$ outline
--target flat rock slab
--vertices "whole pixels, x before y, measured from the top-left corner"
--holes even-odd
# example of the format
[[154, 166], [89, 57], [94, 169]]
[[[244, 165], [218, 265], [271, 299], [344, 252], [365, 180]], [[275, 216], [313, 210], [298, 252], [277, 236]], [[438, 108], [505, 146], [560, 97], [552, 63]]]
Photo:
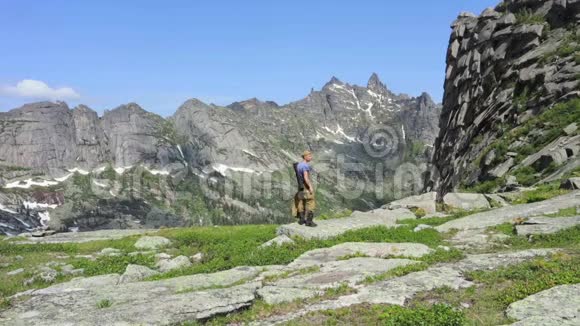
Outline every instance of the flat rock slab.
[[482, 249], [491, 247], [510, 237], [506, 234], [488, 231], [483, 228], [481, 229], [474, 229], [460, 230], [449, 239], [449, 241], [454, 247], [465, 250], [468, 249]]
[[453, 220], [436, 227], [439, 232], [447, 232], [453, 229], [461, 230], [472, 229], [480, 229], [509, 222], [516, 218], [521, 218], [557, 213], [560, 209], [564, 209], [580, 205], [580, 191], [576, 191], [571, 193], [540, 202], [504, 207], [485, 212], [470, 215], [459, 219]]
[[135, 229], [133, 230], [103, 230], [83, 232], [76, 232], [56, 233], [56, 234], [39, 238], [32, 237], [22, 241], [16, 241], [13, 243], [20, 244], [49, 243], [82, 243], [94, 241], [109, 240], [113, 240], [138, 235], [157, 232], [159, 230], [147, 229]]
[[329, 248], [314, 249], [301, 255], [288, 265], [288, 268], [295, 269], [299, 269], [314, 266], [321, 266], [325, 263], [338, 260], [343, 257], [351, 255], [362, 255], [377, 258], [400, 257], [408, 257], [419, 258], [432, 252], [432, 249], [423, 244], [411, 243], [366, 243], [354, 242], [352, 243], [342, 243]]
[[[73, 280], [43, 289], [27, 292], [28, 299], [17, 303], [0, 315], [0, 324], [5, 325], [134, 325], [165, 325], [210, 317], [216, 314], [231, 312], [251, 304], [255, 299], [255, 292], [262, 284], [254, 282], [228, 288], [204, 290], [210, 287], [228, 287], [245, 280], [251, 280], [261, 272], [263, 268], [253, 267], [241, 267], [230, 270], [211, 274], [200, 274], [156, 281], [119, 284], [120, 275], [114, 274]], [[107, 308], [97, 308], [98, 303], [108, 299], [112, 305]]]
[[273, 285], [286, 288], [293, 287], [321, 289], [335, 288], [343, 284], [353, 286], [362, 281], [367, 277], [384, 273], [395, 268], [418, 263], [417, 261], [406, 259], [358, 258], [347, 259], [349, 260], [335, 261], [323, 264], [319, 271], [311, 273], [298, 275], [277, 281]]
[[254, 325], [270, 325], [283, 323], [300, 317], [314, 311], [331, 310], [347, 307], [358, 304], [369, 303], [404, 305], [419, 292], [428, 291], [443, 287], [449, 287], [455, 289], [470, 287], [474, 284], [465, 277], [464, 272], [478, 270], [493, 270], [505, 266], [520, 263], [541, 256], [546, 256], [558, 252], [558, 249], [537, 249], [513, 252], [473, 255], [469, 255], [464, 259], [458, 262], [435, 265], [423, 271], [415, 272], [402, 276], [375, 283], [367, 286], [361, 287], [357, 293], [343, 296], [337, 299], [325, 301], [311, 305], [299, 311], [284, 315], [280, 315], [251, 324]]
[[285, 235], [289, 237], [301, 237], [305, 239], [326, 239], [338, 236], [348, 231], [378, 226], [395, 226], [397, 221], [407, 219], [415, 219], [416, 217], [412, 212], [407, 209], [397, 209], [393, 210], [381, 209], [378, 209], [367, 212], [354, 212], [350, 217], [317, 221], [318, 227], [309, 227], [295, 223], [280, 226], [277, 231], [278, 235]]
[[559, 218], [545, 217], [535, 217], [531, 218], [523, 224], [516, 226], [516, 231], [518, 235], [543, 234], [550, 234], [579, 225], [580, 225], [580, 215], [575, 217], [563, 217]]
[[287, 288], [276, 286], [265, 286], [257, 290], [258, 296], [268, 304], [277, 304], [312, 298], [318, 295], [321, 295], [325, 292], [322, 290], [309, 289], [301, 288], [292, 288], [294, 287]]
[[508, 317], [520, 321], [520, 325], [541, 325], [548, 321], [552, 321], [551, 325], [580, 325], [580, 284], [575, 284], [571, 285], [563, 285], [557, 286], [530, 296], [522, 300], [510, 304], [506, 312]]

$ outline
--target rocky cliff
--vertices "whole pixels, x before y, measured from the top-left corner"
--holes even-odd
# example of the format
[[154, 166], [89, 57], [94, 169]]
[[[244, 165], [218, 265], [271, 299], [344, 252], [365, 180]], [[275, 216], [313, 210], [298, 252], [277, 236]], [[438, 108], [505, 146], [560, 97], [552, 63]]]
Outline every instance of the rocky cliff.
[[366, 86], [349, 85], [333, 77], [320, 91], [313, 91], [304, 99], [284, 105], [252, 99], [222, 107], [192, 99], [181, 105], [173, 116], [164, 118], [148, 112], [133, 103], [105, 112], [102, 117], [84, 104], [70, 110], [65, 103], [34, 103], [0, 114], [0, 164], [4, 210], [8, 214], [16, 208], [34, 206], [25, 212], [28, 217], [40, 221], [48, 209], [43, 198], [57, 196], [64, 199], [50, 208], [52, 226], [59, 229], [75, 227], [84, 230], [103, 228], [128, 228], [165, 225], [262, 223], [286, 221], [294, 182], [290, 167], [304, 149], [313, 150], [320, 182], [319, 199], [322, 212], [343, 208], [373, 208], [395, 197], [390, 180], [402, 162], [413, 162], [422, 173], [429, 154], [428, 147], [432, 145], [438, 131], [436, 121], [441, 109], [426, 93], [416, 98], [392, 93], [373, 73]]
[[510, 184], [532, 185], [538, 182], [555, 180], [578, 167], [579, 138], [575, 122], [580, 121], [580, 103], [576, 100], [580, 93], [580, 37], [578, 26], [580, 19], [580, 1], [574, 0], [512, 0], [500, 3], [495, 9], [489, 7], [478, 17], [470, 13], [462, 13], [453, 24], [447, 58], [443, 107], [440, 122], [440, 132], [435, 144], [433, 165], [427, 189], [437, 189], [441, 196], [455, 188], [485, 186], [473, 189], [489, 191], [497, 190]]

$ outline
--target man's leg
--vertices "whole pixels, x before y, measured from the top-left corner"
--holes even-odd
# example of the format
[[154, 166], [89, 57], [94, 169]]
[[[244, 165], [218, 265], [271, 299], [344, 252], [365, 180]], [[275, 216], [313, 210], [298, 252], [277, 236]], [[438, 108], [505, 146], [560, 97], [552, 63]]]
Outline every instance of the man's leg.
[[305, 216], [306, 220], [305, 224], [310, 227], [315, 227], [318, 225], [313, 222], [314, 215], [314, 211], [316, 207], [315, 199], [313, 193], [312, 195], [308, 195], [305, 205]]

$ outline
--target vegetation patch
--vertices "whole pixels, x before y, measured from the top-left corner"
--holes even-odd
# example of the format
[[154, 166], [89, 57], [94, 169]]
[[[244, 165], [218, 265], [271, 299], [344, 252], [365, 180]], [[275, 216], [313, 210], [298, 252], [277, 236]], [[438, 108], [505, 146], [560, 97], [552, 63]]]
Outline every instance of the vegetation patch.
[[408, 326], [424, 325], [443, 326], [455, 326], [464, 325], [466, 320], [463, 312], [449, 305], [444, 304], [426, 305], [417, 305], [411, 308], [388, 305], [378, 305], [362, 304], [345, 308], [315, 312], [310, 313], [305, 316], [287, 323], [287, 325], [371, 325]]
[[546, 18], [540, 15], [534, 14], [533, 10], [532, 10], [528, 8], [524, 8], [515, 14], [516, 18], [516, 23], [521, 25], [526, 24], [543, 24], [547, 23]]
[[505, 310], [510, 304], [526, 297], [557, 285], [566, 284], [572, 284], [580, 282], [580, 257], [576, 255], [558, 254], [548, 258], [540, 258], [524, 263], [506, 267], [493, 271], [478, 271], [469, 273], [469, 278], [479, 285], [456, 291], [448, 289], [432, 291], [420, 294], [410, 303], [410, 307], [422, 306], [429, 302], [434, 302], [438, 304], [445, 304], [462, 310], [466, 318], [465, 325], [497, 325], [508, 324], [512, 322], [505, 317]]
[[96, 303], [97, 308], [102, 309], [108, 308], [112, 306], [112, 301], [108, 299], [103, 299], [99, 301], [98, 300], [97, 305]]
[[542, 201], [549, 199], [569, 193], [571, 191], [564, 189], [560, 189], [560, 182], [552, 182], [554, 183], [545, 184], [537, 186], [535, 189], [521, 192], [518, 198], [515, 199], [511, 202], [514, 204], [521, 204], [537, 202]]

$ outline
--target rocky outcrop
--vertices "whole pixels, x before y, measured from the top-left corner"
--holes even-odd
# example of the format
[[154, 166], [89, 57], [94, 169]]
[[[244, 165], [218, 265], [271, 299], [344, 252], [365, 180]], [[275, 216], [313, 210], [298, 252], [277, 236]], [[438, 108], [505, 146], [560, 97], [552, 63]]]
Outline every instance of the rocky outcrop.
[[[504, 1], [496, 9], [488, 8], [478, 17], [471, 14], [461, 14], [453, 24], [448, 51], [443, 108], [440, 120], [440, 132], [435, 144], [432, 171], [427, 189], [436, 189], [441, 196], [463, 184], [470, 184], [503, 176], [514, 164], [506, 164], [505, 152], [488, 152], [490, 146], [504, 134], [532, 117], [543, 113], [555, 104], [577, 97], [580, 93], [578, 75], [580, 67], [577, 56], [579, 45], [578, 26], [580, 11], [580, 2], [571, 0], [557, 1], [530, 0], [526, 1]], [[522, 137], [518, 141], [505, 144], [524, 156], [534, 142], [532, 137]], [[490, 154], [482, 159], [481, 152]], [[495, 169], [499, 164], [504, 164], [501, 168]]]
[[84, 105], [71, 109], [63, 102], [40, 102], [26, 105], [8, 112], [0, 113], [0, 161], [7, 165], [20, 167], [37, 168], [56, 176], [62, 176], [63, 172], [52, 171], [58, 169], [91, 169], [108, 162], [116, 166], [127, 166], [139, 163], [146, 163], [163, 165], [168, 163], [167, 154], [163, 151], [157, 131], [163, 119], [157, 115], [147, 112], [134, 103], [128, 104], [111, 111], [106, 111], [101, 119], [96, 112]]

